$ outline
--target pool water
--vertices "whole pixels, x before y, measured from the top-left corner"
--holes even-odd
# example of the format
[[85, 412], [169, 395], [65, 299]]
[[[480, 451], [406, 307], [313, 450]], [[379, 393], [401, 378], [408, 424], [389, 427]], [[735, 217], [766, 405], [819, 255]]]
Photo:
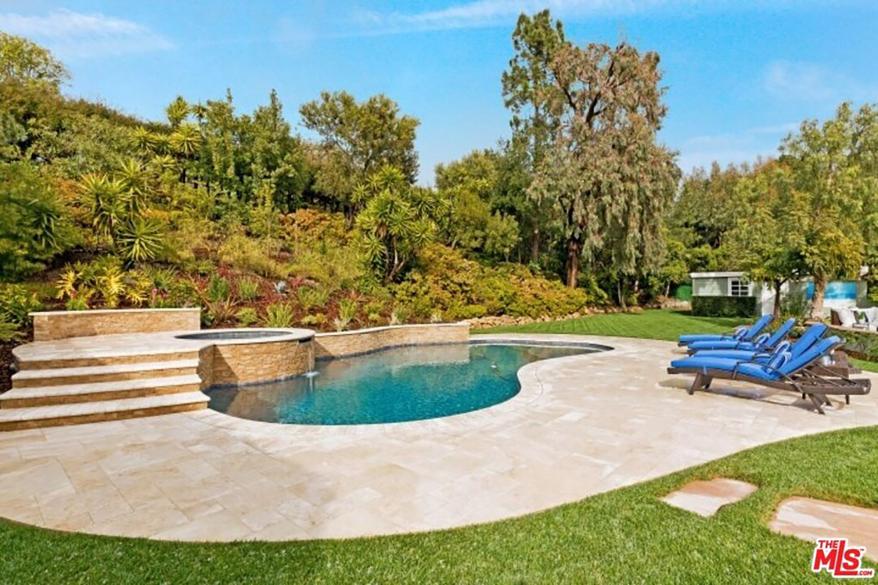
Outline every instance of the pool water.
[[388, 423], [443, 417], [489, 407], [512, 398], [521, 390], [516, 373], [525, 364], [544, 359], [596, 352], [607, 348], [584, 345], [575, 347], [477, 344], [451, 344], [392, 348], [360, 356], [318, 361], [315, 372], [280, 382], [208, 390], [211, 408], [238, 417], [261, 421], [292, 424], [337, 425]]

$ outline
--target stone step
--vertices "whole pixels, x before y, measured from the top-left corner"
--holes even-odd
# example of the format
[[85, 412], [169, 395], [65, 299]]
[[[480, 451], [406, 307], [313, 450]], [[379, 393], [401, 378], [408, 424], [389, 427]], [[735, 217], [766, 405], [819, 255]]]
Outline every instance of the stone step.
[[198, 391], [201, 384], [200, 376], [194, 374], [179, 376], [171, 376], [84, 384], [62, 385], [17, 388], [0, 395], [0, 408], [19, 408], [111, 400]]
[[86, 357], [49, 357], [37, 359], [17, 359], [18, 370], [35, 370], [91, 367], [111, 365], [188, 360], [198, 359], [199, 355], [198, 351], [188, 351], [172, 350], [165, 352], [152, 351], [144, 353], [134, 353], [121, 351], [104, 352]]
[[40, 370], [22, 370], [12, 376], [12, 385], [13, 389], [59, 385], [88, 384], [104, 382], [185, 375], [196, 374], [199, 361], [196, 359], [152, 362], [128, 363], [108, 365], [66, 368], [55, 368]]
[[125, 419], [197, 410], [206, 408], [209, 400], [205, 394], [197, 391], [143, 397], [59, 405], [0, 409], [0, 431], [17, 430]]

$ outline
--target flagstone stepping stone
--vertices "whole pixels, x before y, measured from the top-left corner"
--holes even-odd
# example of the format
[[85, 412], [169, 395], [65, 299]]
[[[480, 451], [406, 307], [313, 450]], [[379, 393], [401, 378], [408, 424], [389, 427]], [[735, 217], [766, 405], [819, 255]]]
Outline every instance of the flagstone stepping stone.
[[878, 510], [847, 505], [826, 501], [802, 497], [791, 497], [781, 502], [769, 526], [774, 531], [812, 542], [820, 538], [847, 538], [851, 546], [861, 546], [866, 548], [865, 556], [878, 562]]
[[746, 482], [725, 478], [716, 478], [708, 481], [699, 480], [690, 482], [680, 489], [669, 494], [661, 500], [668, 504], [706, 517], [712, 516], [723, 506], [740, 501], [755, 491], [758, 487]]

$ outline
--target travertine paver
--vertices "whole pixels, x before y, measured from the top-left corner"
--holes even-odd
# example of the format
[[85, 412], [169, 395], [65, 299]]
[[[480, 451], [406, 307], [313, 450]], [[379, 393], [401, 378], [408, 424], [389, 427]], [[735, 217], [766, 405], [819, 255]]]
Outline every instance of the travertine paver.
[[801, 497], [792, 497], [781, 502], [770, 524], [771, 529], [780, 533], [795, 536], [804, 540], [813, 541], [820, 538], [847, 538], [850, 546], [862, 546], [866, 548], [865, 555], [874, 561], [878, 561], [878, 509], [872, 509], [852, 506], [826, 501]]
[[758, 487], [746, 482], [725, 478], [717, 478], [707, 481], [693, 481], [661, 499], [670, 505], [707, 517], [713, 516], [722, 507], [740, 501], [755, 491]]
[[[586, 340], [616, 347], [611, 351], [530, 363], [519, 371], [523, 390], [513, 399], [488, 409], [440, 419], [393, 424], [354, 426], [294, 426], [242, 420], [209, 410], [133, 420], [0, 433], [0, 516], [42, 526], [95, 533], [189, 540], [334, 538], [440, 529], [525, 514], [659, 476], [767, 442], [841, 428], [878, 424], [875, 396], [855, 397], [849, 407], [840, 402], [825, 416], [816, 415], [796, 394], [772, 393], [717, 381], [713, 391], [690, 396], [684, 390], [692, 379], [664, 372], [675, 348], [672, 343], [644, 340], [582, 337]], [[750, 400], [724, 395], [731, 392], [759, 398]], [[555, 336], [526, 336], [535, 339], [568, 339]]]

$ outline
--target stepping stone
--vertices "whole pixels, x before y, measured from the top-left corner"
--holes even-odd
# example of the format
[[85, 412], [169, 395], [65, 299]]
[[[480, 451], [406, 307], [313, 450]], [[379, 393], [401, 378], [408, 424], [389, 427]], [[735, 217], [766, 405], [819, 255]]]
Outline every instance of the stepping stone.
[[723, 506], [740, 501], [755, 491], [758, 487], [743, 481], [724, 478], [718, 478], [708, 481], [694, 481], [687, 484], [680, 489], [665, 496], [662, 501], [672, 506], [679, 508], [707, 517], [712, 516]]
[[851, 546], [861, 546], [866, 548], [865, 556], [878, 562], [878, 510], [852, 506], [803, 497], [792, 497], [781, 502], [772, 521], [768, 524], [773, 531], [813, 542], [821, 538], [847, 538]]

